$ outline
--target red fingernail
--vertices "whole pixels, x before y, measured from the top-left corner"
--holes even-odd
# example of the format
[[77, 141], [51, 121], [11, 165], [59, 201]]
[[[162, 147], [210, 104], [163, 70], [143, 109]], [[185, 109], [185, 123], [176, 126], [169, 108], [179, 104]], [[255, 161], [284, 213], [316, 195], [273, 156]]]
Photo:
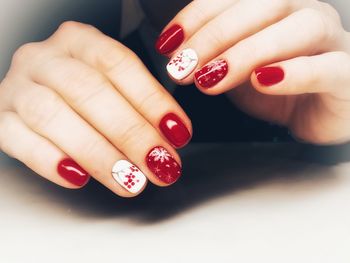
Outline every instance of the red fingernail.
[[172, 53], [174, 51], [181, 45], [184, 40], [184, 31], [182, 27], [178, 25], [173, 25], [173, 26], [168, 29], [168, 30], [161, 34], [156, 42], [155, 46], [157, 51], [161, 54], [165, 55], [166, 54]]
[[71, 183], [75, 185], [80, 187], [84, 185], [89, 181], [90, 177], [88, 173], [82, 168], [73, 160], [69, 158], [66, 158], [59, 162], [58, 166], [57, 167], [57, 171], [61, 177], [62, 177]]
[[221, 81], [227, 74], [228, 72], [228, 65], [226, 61], [222, 59], [220, 60], [214, 61], [205, 66], [201, 69], [196, 72], [195, 75], [196, 82], [202, 87], [207, 89], [211, 88]]
[[159, 146], [152, 149], [148, 154], [146, 160], [148, 167], [161, 181], [167, 184], [171, 184], [177, 181], [181, 175], [181, 167], [164, 147]]
[[283, 80], [285, 75], [283, 69], [279, 67], [266, 67], [262, 68], [255, 70], [255, 72], [258, 82], [262, 85], [267, 86], [271, 86], [276, 84], [282, 81]]
[[191, 138], [191, 135], [187, 128], [178, 116], [173, 113], [168, 113], [170, 114], [165, 115], [160, 122], [160, 129], [167, 139], [176, 147], [182, 147], [188, 143]]

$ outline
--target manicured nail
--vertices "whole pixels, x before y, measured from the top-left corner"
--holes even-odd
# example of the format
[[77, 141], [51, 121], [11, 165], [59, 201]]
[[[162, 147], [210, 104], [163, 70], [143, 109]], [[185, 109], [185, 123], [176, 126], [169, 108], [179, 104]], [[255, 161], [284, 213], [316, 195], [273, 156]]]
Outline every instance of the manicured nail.
[[178, 25], [174, 25], [160, 35], [156, 42], [155, 46], [157, 51], [161, 54], [165, 55], [170, 53], [174, 51], [181, 45], [184, 40], [184, 31], [182, 27]]
[[168, 113], [170, 114], [165, 115], [160, 122], [160, 126], [159, 124], [160, 129], [164, 135], [169, 141], [171, 143], [176, 147], [182, 147], [188, 143], [191, 138], [191, 134], [190, 133], [185, 125], [178, 116], [173, 113]]
[[90, 175], [81, 167], [73, 160], [71, 158], [67, 158], [60, 161], [57, 167], [57, 171], [60, 176], [65, 179], [69, 182], [75, 185], [80, 187], [84, 185], [89, 181], [90, 177]]
[[255, 70], [255, 72], [256, 76], [259, 83], [264, 86], [271, 86], [276, 84], [282, 81], [283, 80], [285, 75], [283, 69], [279, 67], [266, 67]]
[[214, 61], [203, 67], [202, 69], [198, 70], [195, 74], [195, 78], [198, 84], [202, 87], [207, 89], [211, 88], [217, 84], [227, 75], [228, 71], [228, 65], [226, 61], [222, 59], [219, 60], [215, 61]]
[[179, 164], [175, 160], [164, 147], [159, 146], [152, 149], [148, 154], [146, 158], [146, 161], [149, 168], [161, 181], [167, 184], [171, 184], [177, 181], [181, 175], [181, 168]]
[[177, 80], [181, 80], [185, 78], [191, 74], [196, 67], [198, 63], [198, 57], [196, 53], [193, 49], [185, 49], [173, 57], [170, 61], [167, 66], [167, 70], [169, 74], [173, 79]]
[[136, 166], [125, 160], [118, 160], [114, 165], [112, 169], [112, 175], [115, 180], [124, 188], [128, 191], [132, 193], [137, 193], [141, 190], [142, 190], [144, 186], [146, 183], [146, 178], [144, 174]]

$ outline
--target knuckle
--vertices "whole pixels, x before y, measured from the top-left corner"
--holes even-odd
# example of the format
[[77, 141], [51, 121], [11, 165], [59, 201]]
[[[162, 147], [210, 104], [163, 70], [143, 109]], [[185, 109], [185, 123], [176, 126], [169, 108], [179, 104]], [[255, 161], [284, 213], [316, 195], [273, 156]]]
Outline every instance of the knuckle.
[[22, 112], [25, 112], [26, 116], [28, 116], [28, 119], [32, 126], [39, 129], [43, 129], [50, 124], [50, 123], [57, 115], [63, 108], [63, 105], [59, 102], [61, 102], [59, 96], [54, 93], [49, 93], [44, 95], [40, 92], [30, 92], [32, 93], [27, 95], [25, 100], [20, 107]]
[[322, 11], [326, 14], [330, 16], [335, 21], [339, 24], [341, 24], [341, 17], [338, 11], [330, 4], [325, 2], [320, 2], [319, 0], [318, 4], [319, 3], [321, 11]]
[[76, 106], [76, 107], [80, 108], [84, 108], [89, 107], [90, 104], [91, 106], [91, 101], [101, 94], [105, 91], [108, 91], [108, 85], [110, 85], [107, 80], [101, 77], [97, 77], [91, 78], [92, 77], [86, 79], [91, 79], [91, 81], [88, 85], [92, 85], [93, 88], [89, 90], [83, 89], [82, 90], [80, 86], [75, 88], [79, 89], [79, 92], [76, 93], [76, 96], [73, 97], [72, 100]]
[[55, 33], [52, 37], [53, 39], [57, 39], [58, 42], [65, 42], [68, 38], [72, 38], [76, 37], [85, 32], [92, 32], [96, 30], [98, 30], [97, 29], [90, 25], [74, 21], [66, 21], [61, 24], [58, 28]]
[[121, 129], [120, 125], [114, 128], [119, 130], [118, 135], [119, 133], [119, 135], [117, 139], [118, 141], [118, 146], [122, 149], [126, 149], [130, 147], [130, 145], [131, 145], [145, 140], [142, 139], [146, 137], [148, 133], [147, 128], [147, 123], [143, 121], [138, 121]]
[[62, 23], [57, 30], [57, 32], [64, 34], [76, 33], [77, 32], [83, 30], [89, 29], [91, 26], [89, 25], [74, 21], [66, 21]]
[[101, 153], [104, 153], [106, 148], [106, 144], [105, 140], [101, 137], [96, 137], [92, 139], [90, 137], [89, 140], [85, 141], [84, 140], [84, 145], [82, 145], [84, 148], [84, 158], [86, 158], [88, 160], [96, 160], [98, 156], [101, 156]]
[[[152, 109], [157, 107], [154, 106], [158, 104], [158, 102], [166, 101], [165, 97], [163, 93], [156, 89], [155, 89], [141, 99], [138, 105], [138, 107], [140, 110], [140, 112], [149, 112], [151, 108]], [[157, 110], [159, 110], [158, 108]]]
[[132, 51], [127, 48], [121, 46], [116, 43], [106, 47], [102, 49], [97, 56], [97, 63], [98, 67], [102, 69], [103, 72], [114, 74], [120, 74], [124, 72], [134, 66], [138, 64], [137, 61], [137, 57]]
[[[220, 23], [217, 23], [216, 20], [214, 20], [208, 24], [205, 28], [204, 31], [204, 35], [208, 36], [210, 43], [211, 41], [210, 45], [219, 47], [223, 47], [227, 46], [227, 43], [229, 43], [229, 38], [228, 40], [225, 33], [225, 30]], [[202, 39], [203, 38], [199, 39], [199, 43], [202, 44]]]
[[14, 54], [12, 60], [12, 64], [15, 65], [26, 63], [30, 62], [31, 61], [40, 54], [42, 50], [41, 46], [39, 42], [31, 42], [33, 43], [28, 43], [23, 45], [19, 48], [17, 50]]
[[73, 70], [67, 72], [61, 80], [60, 89], [65, 92], [69, 91], [69, 95], [71, 99], [78, 107], [82, 106], [90, 100], [96, 96], [103, 90], [110, 85], [108, 80], [100, 74], [96, 74], [94, 71], [88, 70]]
[[266, 6], [270, 7], [271, 11], [271, 14], [284, 15], [290, 13], [293, 8], [294, 4], [294, 1], [288, 0], [265, 0], [261, 1], [257, 1], [262, 7], [266, 7]]
[[335, 36], [335, 28], [328, 17], [321, 12], [315, 9], [307, 8], [301, 11], [303, 14], [305, 18], [305, 19], [309, 22], [308, 25], [310, 29], [309, 35], [310, 34], [312, 40], [316, 43], [320, 43], [327, 44], [333, 41]]

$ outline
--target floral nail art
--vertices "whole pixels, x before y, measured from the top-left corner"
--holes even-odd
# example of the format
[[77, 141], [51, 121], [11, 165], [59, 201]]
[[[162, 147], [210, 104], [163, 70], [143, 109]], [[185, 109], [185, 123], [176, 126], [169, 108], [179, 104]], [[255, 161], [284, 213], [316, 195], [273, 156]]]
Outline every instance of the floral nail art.
[[185, 78], [193, 72], [196, 67], [198, 63], [198, 57], [196, 53], [193, 49], [185, 49], [173, 57], [170, 61], [167, 66], [167, 70], [169, 74], [173, 79], [177, 80], [181, 80]]
[[123, 187], [127, 190], [132, 193], [137, 193], [143, 188], [146, 183], [146, 178], [139, 168], [129, 162], [125, 160], [121, 160], [117, 162], [116, 162], [112, 169], [112, 174], [114, 179]]

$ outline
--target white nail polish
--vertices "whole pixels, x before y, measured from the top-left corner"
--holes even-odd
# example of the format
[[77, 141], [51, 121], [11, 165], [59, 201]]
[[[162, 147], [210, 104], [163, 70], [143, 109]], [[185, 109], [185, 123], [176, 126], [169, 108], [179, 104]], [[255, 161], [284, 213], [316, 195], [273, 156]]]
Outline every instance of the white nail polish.
[[170, 61], [167, 66], [167, 70], [169, 74], [173, 79], [177, 80], [181, 80], [185, 78], [191, 74], [194, 70], [198, 64], [198, 57], [196, 53], [193, 49], [185, 49], [179, 53], [174, 56]]
[[125, 160], [118, 160], [120, 161], [116, 162], [112, 169], [112, 174], [114, 179], [123, 187], [128, 191], [132, 193], [137, 193], [143, 188], [146, 183], [146, 178], [144, 174], [136, 166]]

